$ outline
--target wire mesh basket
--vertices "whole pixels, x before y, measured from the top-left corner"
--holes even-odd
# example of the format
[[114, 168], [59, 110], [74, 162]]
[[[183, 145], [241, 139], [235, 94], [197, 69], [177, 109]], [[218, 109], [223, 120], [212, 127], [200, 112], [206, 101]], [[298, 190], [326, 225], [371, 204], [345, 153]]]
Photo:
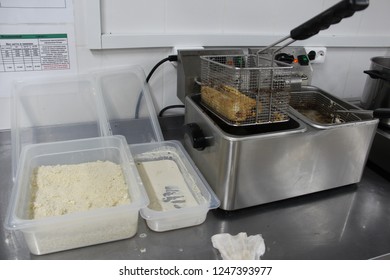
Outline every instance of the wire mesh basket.
[[348, 112], [338, 112], [341, 111], [347, 111], [347, 109], [333, 100], [323, 94], [319, 92], [313, 91], [306, 91], [302, 92], [291, 92], [290, 105], [292, 108], [313, 122], [319, 124], [328, 125], [360, 121], [361, 119], [356, 115], [352, 113]]
[[212, 112], [229, 125], [247, 125], [273, 123], [281, 122], [289, 120], [288, 111], [292, 70], [292, 66], [283, 62], [275, 61], [269, 58], [255, 55], [219, 55], [215, 56], [201, 56], [201, 102]]

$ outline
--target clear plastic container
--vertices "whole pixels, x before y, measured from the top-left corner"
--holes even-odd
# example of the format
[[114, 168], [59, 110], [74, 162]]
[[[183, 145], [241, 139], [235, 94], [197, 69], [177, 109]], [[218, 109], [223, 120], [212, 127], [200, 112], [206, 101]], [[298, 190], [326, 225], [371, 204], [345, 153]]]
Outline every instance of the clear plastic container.
[[101, 111], [99, 101], [95, 93], [94, 85], [88, 76], [82, 76], [70, 75], [51, 79], [38, 79], [22, 81], [15, 83], [14, 87], [12, 107], [11, 130], [12, 140], [12, 161], [13, 179], [15, 179], [20, 153], [23, 147], [28, 144], [80, 139], [85, 138], [104, 136], [109, 134], [107, 124]]
[[92, 72], [96, 86], [104, 105], [104, 114], [109, 124], [112, 135], [124, 135], [129, 144], [157, 142], [163, 140], [161, 129], [159, 125], [155, 109], [143, 69], [139, 66], [129, 66], [125, 67], [119, 67]]
[[[218, 207], [220, 202], [186, 152], [180, 142], [176, 141], [162, 141], [164, 142], [130, 145], [130, 149], [132, 153], [140, 175], [149, 196], [150, 205], [140, 210], [140, 214], [146, 221], [149, 228], [159, 232], [171, 230], [198, 225], [204, 222], [207, 216], [208, 211]], [[153, 180], [151, 173], [145, 177], [140, 169], [143, 163], [148, 162], [157, 162], [159, 161], [171, 161], [177, 167], [184, 182], [180, 187], [183, 192], [177, 192], [179, 188], [175, 188], [175, 179], [171, 178], [168, 186], [155, 186], [162, 189], [161, 193], [154, 192], [158, 200], [151, 197], [152, 188]], [[175, 199], [173, 207], [159, 209], [152, 207], [153, 201], [159, 200], [160, 206], [165, 203], [172, 203], [171, 199]], [[156, 171], [164, 176], [172, 176], [172, 173], [168, 170], [170, 165], [162, 164]], [[185, 191], [191, 197], [191, 200], [195, 199], [196, 203], [189, 204], [189, 198], [182, 195]], [[187, 204], [183, 203], [185, 200]]]
[[40, 79], [26, 80], [15, 83], [13, 97], [11, 129], [12, 127], [12, 159], [13, 179], [15, 179], [20, 153], [23, 147], [28, 144], [80, 139], [111, 135], [123, 135], [129, 144], [163, 141], [163, 137], [144, 72], [140, 66], [115, 67], [96, 71], [83, 75], [73, 75], [63, 76], [53, 79]]
[[[147, 206], [149, 202], [139, 178], [135, 164], [124, 137], [120, 136], [110, 136], [86, 139], [55, 142], [29, 145], [23, 148], [20, 159], [15, 185], [13, 189], [5, 222], [5, 227], [10, 230], [21, 231], [31, 252], [38, 255], [128, 238], [135, 236], [138, 226], [139, 209]], [[130, 200], [130, 204], [123, 205], [106, 208], [98, 208], [80, 212], [76, 212], [58, 216], [54, 216], [36, 219], [30, 219], [30, 209], [31, 195], [30, 180], [34, 169], [42, 165], [75, 164], [98, 161], [103, 161], [107, 160], [120, 165], [122, 169], [128, 189]]]

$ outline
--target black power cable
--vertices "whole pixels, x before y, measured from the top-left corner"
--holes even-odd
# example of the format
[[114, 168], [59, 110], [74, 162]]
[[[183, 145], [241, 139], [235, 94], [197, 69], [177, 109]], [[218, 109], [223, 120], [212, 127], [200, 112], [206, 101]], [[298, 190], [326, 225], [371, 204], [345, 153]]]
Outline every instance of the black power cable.
[[[148, 83], [153, 74], [159, 66], [168, 61], [173, 62], [178, 60], [178, 56], [176, 55], [171, 55], [167, 57], [158, 62], [152, 69], [148, 75], [146, 79], [147, 84]], [[143, 92], [142, 90], [140, 94], [139, 94], [136, 106], [135, 117], [137, 120], [139, 117], [139, 112], [142, 99]], [[163, 109], [163, 110], [167, 108], [171, 106], [169, 106]], [[183, 105], [179, 105], [177, 106], [181, 106]], [[162, 114], [161, 111], [160, 114]], [[175, 106], [177, 105], [172, 105]]]
[[164, 112], [170, 109], [179, 108], [185, 108], [185, 106], [183, 105], [171, 105], [169, 106], [168, 106], [164, 108], [160, 111], [158, 116], [161, 117], [162, 117]]

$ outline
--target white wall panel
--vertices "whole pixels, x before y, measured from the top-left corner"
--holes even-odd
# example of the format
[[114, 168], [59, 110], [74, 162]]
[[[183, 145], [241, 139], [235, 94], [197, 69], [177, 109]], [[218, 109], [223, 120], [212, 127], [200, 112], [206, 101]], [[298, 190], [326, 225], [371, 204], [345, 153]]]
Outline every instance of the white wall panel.
[[[73, 1], [75, 18], [76, 46], [79, 72], [83, 72], [102, 67], [137, 64], [142, 66], [147, 74], [158, 61], [173, 53], [173, 49], [169, 45], [173, 43], [180, 46], [211, 42], [237, 46], [266, 45], [287, 34], [291, 29], [338, 2], [338, 0], [240, 0], [77, 0]], [[370, 0], [370, 6], [364, 12], [360, 12], [336, 25], [309, 40], [297, 43], [297, 45], [328, 45], [327, 55], [325, 64], [314, 64], [313, 84], [339, 97], [361, 97], [366, 77], [361, 71], [370, 68], [370, 58], [379, 55], [390, 55], [390, 18], [388, 14], [390, 7], [390, 0]], [[158, 111], [168, 105], [181, 103], [176, 96], [176, 69], [174, 63], [166, 63], [155, 72], [150, 82], [153, 98]], [[119, 37], [118, 42], [122, 42], [125, 35], [128, 48], [91, 50], [87, 39], [91, 35], [91, 25], [100, 29], [97, 42], [101, 45], [108, 42], [115, 45], [115, 36]], [[2, 98], [0, 102], [1, 121], [0, 129], [9, 128], [9, 98]], [[101, 11], [100, 15], [101, 25], [88, 21], [94, 11], [90, 9], [91, 3], [100, 5]], [[150, 48], [141, 45], [147, 43]]]
[[217, 34], [223, 32], [223, 27], [221, 24], [221, 15], [223, 12], [224, 0], [199, 0], [195, 1], [183, 0], [166, 0], [166, 33], [171, 34]]
[[324, 64], [313, 64], [313, 75], [312, 84], [321, 88], [339, 97], [359, 99], [362, 94], [367, 75], [362, 72], [369, 69], [371, 63], [370, 58], [376, 56], [381, 56], [386, 55], [387, 48], [328, 48], [326, 59]]
[[165, 11], [165, 5], [166, 1], [158, 0], [114, 0], [116, 1], [108, 0], [101, 0], [102, 32], [107, 34], [126, 33], [132, 34], [149, 33], [157, 34], [165, 31], [165, 22], [166, 18]]
[[[294, 28], [338, 2], [338, 0], [296, 0], [292, 1], [278, 0], [244, 0], [240, 1], [232, 0], [164, 0], [142, 0], [133, 1], [119, 0], [113, 1], [101, 0], [102, 33], [102, 48], [174, 47], [180, 41], [186, 45], [198, 45], [211, 46], [232, 45], [241, 39], [235, 35], [247, 35], [246, 40], [251, 46], [265, 45], [286, 35]], [[368, 8], [319, 33], [313, 39], [309, 39], [308, 44], [315, 44], [320, 43], [327, 46], [353, 46], [357, 44], [361, 47], [368, 46], [382, 47], [390, 44], [389, 30], [387, 30], [390, 20], [385, 14], [390, 8], [390, 1], [384, 0], [373, 0]], [[268, 35], [273, 35], [272, 40], [268, 42]], [[242, 42], [235, 45], [243, 46]]]

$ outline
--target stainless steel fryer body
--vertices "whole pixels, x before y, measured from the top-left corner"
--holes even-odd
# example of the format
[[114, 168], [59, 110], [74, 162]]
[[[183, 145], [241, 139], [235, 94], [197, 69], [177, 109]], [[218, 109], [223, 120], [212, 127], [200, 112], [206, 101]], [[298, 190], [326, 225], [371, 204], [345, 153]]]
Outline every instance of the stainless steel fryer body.
[[188, 137], [184, 138], [184, 145], [193, 160], [221, 201], [220, 209], [229, 210], [234, 210], [290, 198], [334, 188], [359, 182], [361, 178], [377, 125], [377, 120], [368, 120], [345, 125], [324, 128], [313, 126], [303, 120], [298, 120], [299, 116], [290, 116], [299, 121], [300, 127], [293, 130], [243, 136], [239, 136], [228, 134], [221, 129], [191, 98], [186, 96], [186, 104], [185, 123], [196, 123], [201, 127], [210, 145], [201, 151], [194, 149]]

